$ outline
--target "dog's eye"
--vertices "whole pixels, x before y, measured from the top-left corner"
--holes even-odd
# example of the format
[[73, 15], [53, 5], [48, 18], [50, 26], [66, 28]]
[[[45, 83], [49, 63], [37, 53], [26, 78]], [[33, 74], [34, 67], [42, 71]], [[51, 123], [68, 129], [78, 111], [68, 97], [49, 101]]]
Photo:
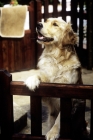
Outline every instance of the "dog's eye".
[[53, 23], [54, 26], [58, 26], [57, 23]]

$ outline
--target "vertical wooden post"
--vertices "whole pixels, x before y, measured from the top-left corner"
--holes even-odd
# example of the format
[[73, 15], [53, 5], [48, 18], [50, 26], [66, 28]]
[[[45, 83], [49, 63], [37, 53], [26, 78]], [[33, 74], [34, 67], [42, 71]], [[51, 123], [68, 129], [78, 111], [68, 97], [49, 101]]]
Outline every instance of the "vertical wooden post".
[[90, 140], [93, 140], [93, 98], [91, 101], [91, 121], [90, 128], [91, 126], [90, 133]]
[[[42, 18], [41, 9], [42, 11], [41, 6], [42, 5], [40, 0], [36, 0], [36, 7], [35, 5], [36, 9], [36, 25], [37, 27], [37, 23], [41, 21]], [[42, 45], [41, 45], [36, 42], [36, 65], [38, 61], [38, 57], [39, 58], [41, 54], [43, 49], [42, 50]]]
[[62, 0], [62, 19], [66, 21], [66, 0]]
[[[30, 104], [31, 112], [30, 110], [31, 114], [31, 135], [36, 136], [40, 136], [42, 133], [42, 117], [41, 113], [42, 115], [41, 110], [41, 97], [31, 97], [31, 106]], [[39, 0], [35, 0], [34, 2], [33, 0], [30, 4], [31, 8], [33, 12], [33, 15], [31, 15], [31, 22], [30, 20], [31, 26], [31, 32], [33, 33], [31, 33], [34, 38], [36, 37], [36, 26], [38, 21], [41, 21], [41, 1]], [[38, 56], [38, 48], [39, 48], [37, 44], [36, 40], [34, 40], [34, 44], [33, 44], [35, 48], [35, 67], [36, 67]]]
[[31, 36], [31, 41], [32, 39], [31, 45], [32, 45], [34, 49], [33, 54], [34, 52], [34, 60], [33, 60], [35, 64], [35, 68], [36, 67], [38, 56], [38, 51], [39, 53], [38, 48], [39, 48], [36, 41], [37, 36], [36, 35], [36, 26], [38, 21], [41, 21], [41, 1], [39, 0], [34, 0], [30, 2], [30, 9], [28, 10], [32, 11], [30, 13], [30, 22]]
[[41, 136], [42, 134], [42, 117], [41, 104], [41, 97], [36, 96], [38, 97], [34, 96], [36, 97], [32, 96], [31, 99], [31, 112], [30, 110], [31, 114], [31, 135], [34, 136]]
[[71, 21], [72, 27], [75, 32], [77, 32], [77, 0], [73, 1], [75, 0], [71, 0]]
[[48, 8], [49, 2], [50, 1], [46, 0], [44, 2], [44, 19], [50, 18], [49, 17]]
[[41, 5], [41, 0], [35, 0], [37, 1], [36, 5], [37, 3], [37, 19], [36, 23], [37, 25], [37, 21], [41, 21], [42, 16], [41, 11], [41, 7], [42, 3]]
[[87, 7], [88, 11], [87, 9], [88, 13], [87, 24], [87, 42], [88, 56], [88, 62], [87, 67], [88, 69], [92, 69], [93, 65], [93, 1], [91, 0], [89, 0], [87, 3]]
[[58, 4], [58, 0], [54, 0], [53, 3], [53, 17], [58, 17], [58, 13], [57, 8]]
[[9, 73], [5, 70], [0, 70], [0, 111], [1, 127], [1, 138], [3, 139], [7, 139], [11, 140], [12, 139], [13, 129], [13, 98], [11, 94], [10, 96], [10, 83], [12, 79], [12, 77], [10, 73]]
[[61, 121], [60, 125], [61, 129], [60, 130], [60, 134], [61, 138], [71, 138], [71, 112], [72, 106], [71, 99], [67, 99], [61, 98], [61, 115], [60, 119], [61, 117], [60, 123]]
[[30, 13], [29, 18], [29, 23], [31, 31], [31, 46], [33, 49], [33, 54], [30, 55], [33, 55], [33, 59], [32, 62], [33, 60], [33, 65], [35, 69], [36, 63], [36, 56], [35, 58], [36, 54], [36, 16], [35, 12], [36, 14], [35, 9], [35, 1], [33, 0], [30, 2], [30, 8], [29, 9]]
[[0, 36], [0, 69], [3, 68], [3, 60], [2, 47], [2, 40]]

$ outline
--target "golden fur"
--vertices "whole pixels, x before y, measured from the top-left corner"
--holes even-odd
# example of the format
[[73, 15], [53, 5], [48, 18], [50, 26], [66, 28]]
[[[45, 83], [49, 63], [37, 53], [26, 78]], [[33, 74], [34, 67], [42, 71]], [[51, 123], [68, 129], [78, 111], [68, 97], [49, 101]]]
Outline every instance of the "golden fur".
[[[78, 39], [77, 34], [73, 31], [70, 23], [66, 23], [64, 20], [57, 18], [50, 18], [43, 22], [38, 22], [36, 30], [38, 35], [37, 42], [41, 44], [44, 44], [44, 50], [42, 54], [39, 59], [37, 66], [38, 67], [36, 70], [32, 70], [31, 72], [31, 76], [29, 77], [28, 78], [25, 83], [26, 85], [29, 89], [34, 91], [37, 87], [39, 87], [40, 82], [59, 83], [73, 84], [77, 84], [82, 83], [80, 68], [81, 70], [81, 65], [78, 58], [74, 48], [74, 45], [77, 44]], [[43, 100], [47, 105], [49, 108], [49, 115], [48, 119], [49, 123], [51, 129], [46, 135], [47, 140], [54, 140], [59, 137], [60, 127], [60, 118], [59, 107], [60, 109], [59, 99], [53, 98], [43, 98]]]

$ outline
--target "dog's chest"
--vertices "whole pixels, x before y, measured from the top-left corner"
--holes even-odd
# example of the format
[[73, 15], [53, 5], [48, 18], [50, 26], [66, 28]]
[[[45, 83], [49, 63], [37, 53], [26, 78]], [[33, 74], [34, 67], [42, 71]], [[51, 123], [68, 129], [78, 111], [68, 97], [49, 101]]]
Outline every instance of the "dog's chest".
[[[69, 83], [66, 81], [70, 81], [72, 83], [75, 83], [77, 81], [78, 77], [78, 75], [77, 68], [80, 67], [80, 63], [77, 58], [78, 57], [74, 56], [70, 59], [68, 60], [64, 60], [64, 58], [62, 56], [58, 58], [56, 58], [51, 55], [44, 55], [46, 56], [41, 56], [40, 61], [39, 60], [38, 65], [39, 69], [41, 69], [49, 78], [50, 76], [50, 82], [54, 82], [65, 83]], [[73, 81], [73, 82], [71, 80], [74, 78], [72, 77], [76, 78]], [[65, 79], [65, 81], [62, 80]]]
[[42, 56], [39, 62], [38, 63], [38, 67], [43, 70], [44, 70], [53, 75], [56, 73], [56, 75], [58, 71], [63, 71], [64, 63], [61, 59], [60, 61], [60, 58], [56, 58], [51, 55], [52, 56], [49, 55], [47, 55], [43, 57]]
[[[53, 75], [57, 76], [56, 75], [59, 70], [59, 66], [61, 68], [57, 62], [57, 61], [54, 57], [50, 56], [44, 56], [46, 57], [41, 57], [40, 61], [38, 63], [38, 67], [42, 70], [46, 72], [49, 76], [55, 76]], [[61, 70], [61, 69], [60, 68], [60, 70]]]

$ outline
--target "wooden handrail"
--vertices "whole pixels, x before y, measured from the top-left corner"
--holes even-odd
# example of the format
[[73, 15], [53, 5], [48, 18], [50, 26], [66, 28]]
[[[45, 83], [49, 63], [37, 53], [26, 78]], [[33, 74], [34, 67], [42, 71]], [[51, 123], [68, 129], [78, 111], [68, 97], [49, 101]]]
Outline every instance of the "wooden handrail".
[[75, 85], [73, 84], [74, 85], [69, 84], [71, 85], [67, 84], [47, 83], [41, 83], [39, 87], [40, 88], [38, 88], [34, 91], [30, 91], [25, 85], [23, 81], [12, 81], [10, 84], [10, 91], [11, 95], [19, 95], [34, 96], [52, 97], [68, 98], [74, 98], [89, 99], [93, 99], [93, 85]]

